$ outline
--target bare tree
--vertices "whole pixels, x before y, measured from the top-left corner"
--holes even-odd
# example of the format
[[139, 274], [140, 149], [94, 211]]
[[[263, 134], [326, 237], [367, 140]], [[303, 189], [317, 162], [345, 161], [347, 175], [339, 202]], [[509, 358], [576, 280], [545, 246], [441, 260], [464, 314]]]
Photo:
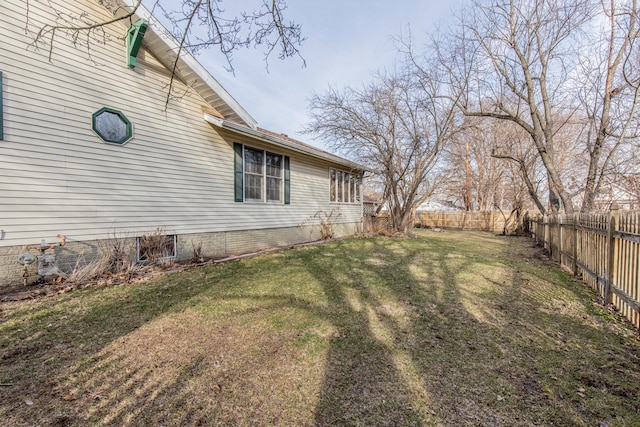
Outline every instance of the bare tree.
[[595, 209], [595, 200], [602, 186], [617, 173], [615, 165], [622, 147], [638, 136], [640, 122], [636, 119], [640, 90], [640, 69], [637, 64], [640, 57], [638, 46], [640, 32], [637, 1], [602, 0], [601, 11], [597, 16], [602, 19], [596, 22], [591, 41], [586, 46], [580, 66], [580, 75], [576, 85], [580, 90], [580, 100], [585, 120], [586, 136], [585, 150], [588, 155], [588, 166], [581, 210], [587, 212]]
[[542, 0], [502, 0], [496, 3], [475, 2], [469, 15], [460, 15], [460, 25], [448, 40], [449, 44], [440, 44], [435, 48], [443, 68], [449, 72], [451, 89], [461, 94], [459, 105], [465, 115], [507, 121], [515, 124], [525, 131], [546, 170], [551, 211], [559, 210], [558, 197], [567, 213], [575, 211], [572, 198], [563, 181], [557, 160], [556, 134], [565, 124], [574, 106], [572, 95], [567, 89], [567, 78], [576, 62], [575, 43], [582, 36], [582, 26], [590, 19], [591, 7], [589, 0], [566, 0], [562, 1]]
[[449, 200], [457, 201], [456, 206], [460, 207], [464, 199], [463, 195], [468, 194], [471, 210], [486, 211], [496, 209], [513, 213], [515, 223], [525, 210], [537, 208], [543, 214], [547, 209], [542, 200], [547, 190], [544, 170], [525, 132], [513, 123], [502, 121], [489, 121], [476, 117], [466, 117], [463, 129], [448, 147], [444, 159], [450, 171], [454, 170], [443, 189]]
[[379, 75], [376, 80], [360, 89], [347, 88], [342, 91], [330, 89], [324, 94], [314, 96], [311, 100], [312, 121], [307, 130], [323, 139], [329, 147], [356, 158], [370, 167], [383, 183], [383, 195], [389, 209], [394, 229], [407, 234], [412, 227], [416, 208], [433, 192], [439, 183], [438, 160], [443, 148], [456, 131], [454, 103], [438, 94], [442, 89], [437, 80], [400, 72], [394, 75]]
[[492, 210], [494, 203], [501, 198], [498, 194], [504, 172], [504, 168], [491, 159], [492, 143], [486, 124], [474, 118], [467, 118], [465, 131], [459, 133], [446, 149], [442, 159], [452, 173], [442, 191], [450, 203], [459, 208], [472, 211]]
[[640, 209], [640, 175], [636, 173], [637, 174], [627, 174], [622, 177], [618, 182], [620, 186], [629, 196], [629, 209], [633, 209], [635, 210]]
[[512, 123], [498, 123], [497, 134], [491, 135], [493, 139], [491, 157], [495, 159], [508, 160], [507, 168], [509, 172], [505, 174], [512, 187], [512, 206], [520, 212], [524, 204], [522, 196], [524, 189], [539, 211], [544, 214], [547, 210], [541, 198], [548, 190], [546, 179], [542, 178], [538, 158], [534, 153], [535, 149], [529, 142], [528, 134]]
[[[50, 8], [56, 20], [42, 24], [31, 20], [30, 12], [35, 0], [25, 0], [27, 20], [25, 30], [34, 34], [33, 46], [48, 50], [50, 62], [54, 58], [56, 42], [61, 38], [70, 40], [78, 47], [87, 51], [90, 57], [93, 45], [107, 43], [110, 39], [106, 28], [120, 22], [132, 22], [133, 17], [143, 5], [149, 6], [153, 14], [161, 16], [171, 29], [173, 37], [178, 41], [178, 47], [172, 64], [167, 64], [171, 71], [171, 80], [169, 86], [169, 98], [180, 58], [184, 51], [196, 54], [204, 49], [217, 48], [222, 54], [227, 62], [227, 69], [233, 73], [233, 53], [241, 48], [262, 46], [265, 48], [264, 57], [267, 67], [269, 57], [276, 52], [279, 59], [297, 56], [305, 63], [300, 53], [299, 48], [304, 40], [300, 25], [286, 20], [284, 14], [287, 6], [284, 0], [254, 0], [253, 10], [247, 8], [234, 14], [226, 11], [222, 6], [223, 0], [181, 0], [177, 2], [167, 0], [95, 0], [113, 14], [113, 18], [101, 20], [84, 11], [76, 12], [63, 8], [57, 3], [45, 2], [45, 6]], [[38, 7], [44, 7], [39, 1]]]

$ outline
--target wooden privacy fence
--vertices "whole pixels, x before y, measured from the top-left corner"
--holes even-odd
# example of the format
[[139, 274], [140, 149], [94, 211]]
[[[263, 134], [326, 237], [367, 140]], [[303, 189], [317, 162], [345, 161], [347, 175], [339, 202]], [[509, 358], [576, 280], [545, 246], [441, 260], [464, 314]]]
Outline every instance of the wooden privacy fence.
[[415, 227], [432, 228], [458, 229], [460, 230], [479, 231], [502, 232], [505, 224], [504, 218], [500, 212], [492, 211], [417, 211], [415, 219]]
[[608, 214], [580, 214], [537, 217], [530, 220], [529, 226], [534, 238], [539, 245], [544, 245], [552, 258], [592, 287], [600, 296], [604, 304], [612, 304], [629, 320], [640, 329], [640, 279], [638, 271], [640, 254], [640, 212], [620, 212], [615, 204]]
[[386, 215], [380, 215], [376, 216], [363, 216], [363, 228], [365, 233], [371, 233], [386, 232], [390, 229], [391, 221], [390, 217]]
[[[417, 211], [414, 220], [414, 226], [420, 228], [434, 228], [453, 229], [473, 231], [503, 232], [505, 224], [504, 216], [498, 211], [474, 211], [470, 212], [460, 211]], [[391, 219], [387, 214], [383, 213], [376, 216], [363, 216], [365, 232], [376, 232], [382, 230], [388, 230], [391, 225]]]

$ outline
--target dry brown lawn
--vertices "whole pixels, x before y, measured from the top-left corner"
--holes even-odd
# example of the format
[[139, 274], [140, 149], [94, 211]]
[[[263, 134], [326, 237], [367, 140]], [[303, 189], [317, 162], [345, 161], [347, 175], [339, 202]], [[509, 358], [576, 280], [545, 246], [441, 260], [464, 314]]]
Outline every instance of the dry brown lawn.
[[530, 240], [479, 233], [433, 233], [421, 231], [418, 239], [351, 239], [168, 275], [142, 283], [79, 290], [62, 295], [0, 305], [0, 425], [13, 426], [433, 426], [640, 426], [640, 341], [634, 330], [596, 304], [590, 290], [549, 263]]

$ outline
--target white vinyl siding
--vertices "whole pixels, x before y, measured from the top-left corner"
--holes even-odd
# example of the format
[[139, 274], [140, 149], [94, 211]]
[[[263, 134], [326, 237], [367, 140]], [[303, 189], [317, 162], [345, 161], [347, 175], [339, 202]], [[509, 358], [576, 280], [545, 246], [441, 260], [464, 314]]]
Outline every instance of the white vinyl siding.
[[[107, 45], [92, 44], [90, 60], [86, 51], [61, 38], [56, 43], [51, 64], [46, 49], [27, 49], [34, 34], [24, 35], [25, 11], [24, 0], [5, 0], [0, 18], [0, 67], [4, 82], [4, 139], [0, 144], [0, 227], [5, 231], [0, 246], [32, 244], [63, 234], [75, 241], [98, 239], [119, 235], [133, 237], [164, 227], [168, 234], [198, 233], [294, 227], [320, 211], [329, 212], [332, 208], [326, 194], [328, 185], [327, 167], [340, 167], [312, 157], [291, 152], [281, 153], [291, 158], [291, 207], [280, 203], [234, 204], [233, 143], [237, 141], [267, 152], [275, 148], [213, 127], [203, 120], [203, 109], [213, 109], [201, 96], [176, 82], [180, 99], [172, 100], [165, 112], [167, 75], [156, 70], [160, 65], [142, 47], [137, 67], [131, 70], [126, 66], [124, 46], [119, 38], [126, 29], [124, 25], [110, 27]], [[120, 111], [133, 123], [133, 138], [123, 146], [104, 143], [91, 129], [91, 115], [104, 106]], [[31, 28], [54, 20], [54, 16], [44, 16], [47, 2], [32, 2], [30, 8]], [[340, 223], [360, 222], [361, 211], [354, 205], [341, 207]], [[102, 12], [101, 20], [110, 15], [94, 2], [88, 0], [86, 8], [70, 7], [69, 11]], [[67, 7], [64, 0], [58, 0], [58, 9]]]

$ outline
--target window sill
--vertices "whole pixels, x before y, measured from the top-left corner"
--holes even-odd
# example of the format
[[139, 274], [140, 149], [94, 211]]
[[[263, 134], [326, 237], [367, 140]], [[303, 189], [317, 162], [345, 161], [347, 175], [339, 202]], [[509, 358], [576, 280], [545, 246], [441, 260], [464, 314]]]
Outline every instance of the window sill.
[[246, 200], [242, 203], [246, 204], [257, 205], [286, 205], [281, 201], [270, 201], [252, 200]]

